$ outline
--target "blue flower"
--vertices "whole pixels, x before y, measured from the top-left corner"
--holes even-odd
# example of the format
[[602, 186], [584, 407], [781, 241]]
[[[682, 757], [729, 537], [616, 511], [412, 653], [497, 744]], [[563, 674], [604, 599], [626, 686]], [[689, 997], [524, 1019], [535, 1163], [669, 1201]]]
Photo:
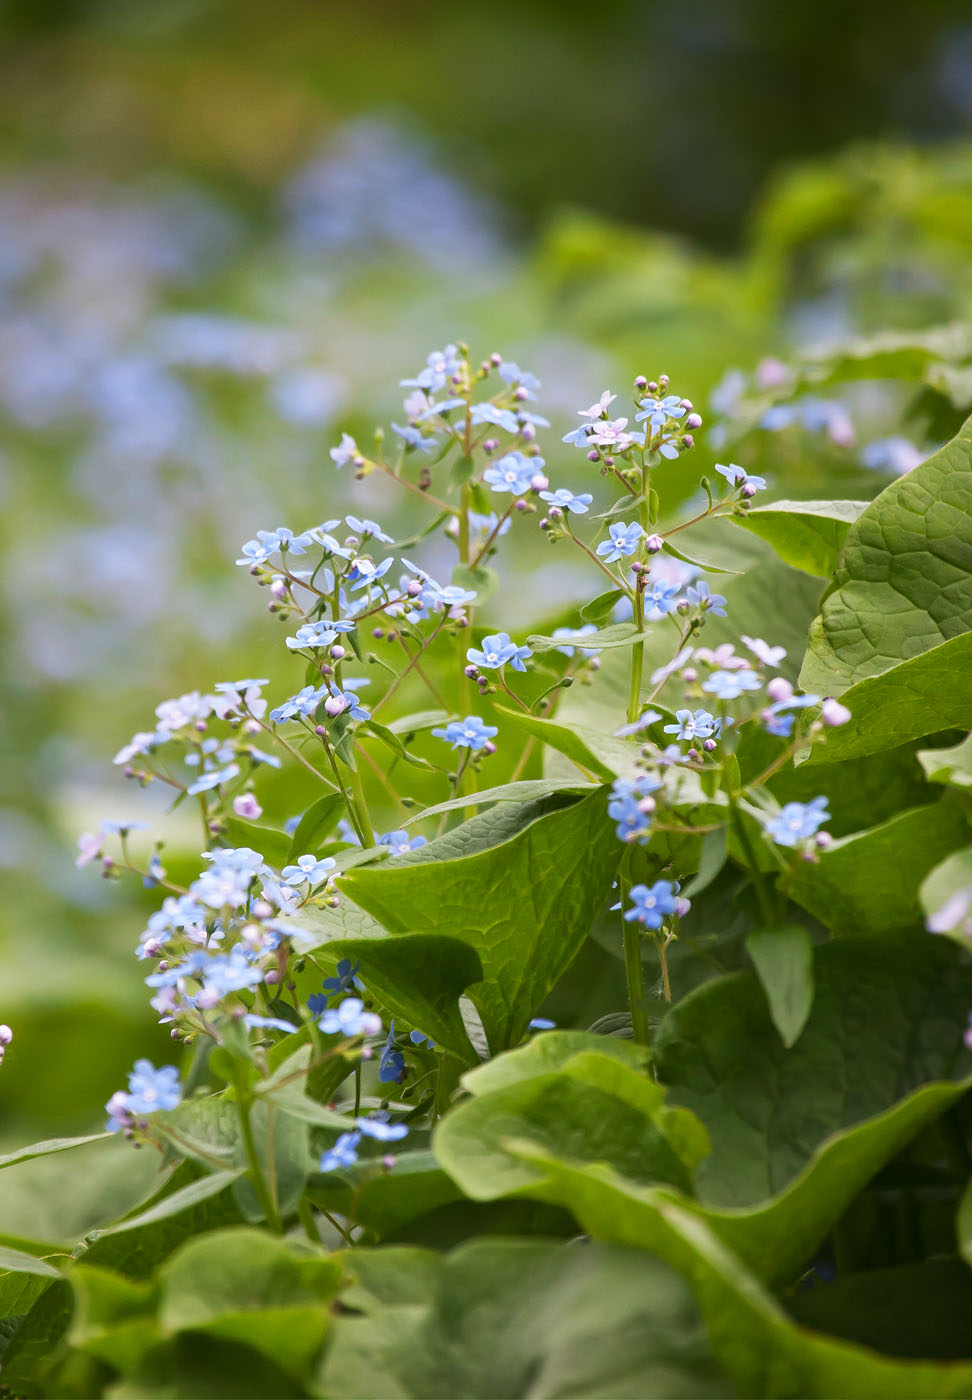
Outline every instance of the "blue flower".
[[339, 960], [336, 969], [336, 975], [325, 979], [323, 985], [325, 991], [336, 994], [349, 991], [353, 988], [364, 990], [364, 985], [357, 974], [360, 968], [360, 961], [352, 965], [351, 960], [345, 957]]
[[[265, 539], [259, 538], [249, 540], [242, 545], [241, 550], [242, 557], [236, 560], [237, 565], [247, 566], [265, 563], [276, 551], [276, 542], [269, 538]], [[262, 536], [267, 532], [261, 532]]]
[[576, 495], [566, 488], [559, 488], [552, 491], [540, 491], [540, 496], [543, 500], [577, 514], [587, 513], [593, 501], [593, 495], [586, 493]]
[[365, 1135], [378, 1141], [387, 1142], [400, 1140], [408, 1134], [409, 1129], [404, 1123], [389, 1123], [387, 1115], [376, 1114], [366, 1118], [360, 1118], [356, 1120], [357, 1128]]
[[541, 1017], [535, 1017], [528, 1022], [528, 1029], [539, 1031], [550, 1030], [556, 1028], [556, 1022], [550, 1019]]
[[332, 1148], [323, 1153], [320, 1160], [319, 1170], [324, 1173], [351, 1167], [358, 1161], [357, 1150], [361, 1140], [361, 1133], [357, 1131], [342, 1133]]
[[634, 416], [638, 422], [647, 420], [653, 432], [663, 428], [668, 420], [683, 418], [687, 410], [682, 406], [678, 395], [673, 394], [660, 399], [655, 396], [648, 396], [641, 400], [641, 411]]
[[487, 670], [498, 669], [509, 663], [514, 670], [522, 672], [526, 670], [524, 660], [532, 656], [531, 650], [525, 646], [516, 646], [506, 632], [483, 637], [480, 649], [470, 647], [466, 652], [467, 661]]
[[597, 546], [597, 554], [608, 562], [615, 562], [621, 558], [634, 554], [645, 532], [638, 523], [625, 524], [616, 521], [609, 526], [610, 539], [604, 541]]
[[214, 788], [238, 775], [240, 770], [238, 764], [232, 763], [218, 770], [211, 770], [203, 772], [186, 790], [188, 795], [196, 795]]
[[473, 425], [480, 425], [487, 423], [500, 427], [509, 433], [514, 434], [519, 432], [520, 425], [516, 415], [512, 410], [500, 408], [489, 402], [473, 405], [470, 416]]
[[650, 834], [651, 819], [655, 808], [655, 802], [651, 794], [661, 788], [661, 780], [650, 775], [644, 774], [634, 779], [619, 778], [614, 781], [608, 805], [608, 814], [616, 824], [616, 833], [619, 839], [627, 843], [646, 841]]
[[725, 608], [726, 600], [724, 596], [711, 593], [707, 581], [701, 580], [693, 585], [689, 585], [686, 589], [686, 595], [689, 601], [699, 607], [702, 612], [710, 612], [716, 616], [726, 616]]
[[394, 542], [392, 537], [384, 533], [377, 523], [369, 519], [361, 519], [348, 513], [345, 519], [349, 527], [361, 536], [370, 536], [384, 543], [390, 544]]
[[432, 455], [438, 448], [440, 444], [440, 438], [435, 434], [426, 435], [411, 425], [402, 426], [392, 422], [392, 428], [406, 443], [410, 447]]
[[371, 559], [364, 556], [354, 558], [352, 565], [346, 577], [346, 582], [350, 584], [352, 591], [365, 587], [369, 587], [385, 575], [394, 563], [393, 557], [389, 556], [376, 566]]
[[413, 1029], [409, 1034], [409, 1038], [412, 1044], [418, 1047], [425, 1045], [431, 1050], [436, 1048], [436, 1043], [424, 1033]]
[[129, 1125], [132, 1119], [159, 1110], [169, 1110], [175, 1108], [181, 1100], [181, 1084], [178, 1070], [170, 1065], [157, 1070], [148, 1059], [138, 1059], [129, 1075], [127, 1092], [120, 1091], [113, 1095], [106, 1106], [109, 1117], [106, 1126], [108, 1131], [115, 1132]]
[[416, 378], [399, 380], [400, 387], [420, 388], [432, 393], [444, 388], [448, 380], [460, 371], [461, 361], [457, 345], [450, 344], [440, 351], [433, 351], [427, 358], [426, 367], [421, 370]]
[[749, 476], [744, 469], [734, 464], [725, 465], [716, 463], [715, 470], [725, 478], [731, 487], [744, 486], [752, 489], [746, 494], [752, 494], [756, 491], [766, 489], [766, 480], [759, 476]]
[[801, 841], [814, 836], [822, 824], [829, 819], [828, 799], [822, 795], [808, 803], [792, 802], [785, 804], [777, 816], [766, 822], [765, 831], [777, 844], [788, 847], [794, 847]]
[[663, 615], [670, 613], [676, 607], [681, 584], [665, 582], [658, 580], [645, 593], [645, 604], [653, 608]]
[[694, 713], [687, 709], [679, 709], [675, 716], [677, 723], [664, 726], [664, 732], [675, 735], [677, 739], [691, 741], [704, 740], [720, 733], [722, 723], [705, 709], [697, 709]]
[[739, 698], [743, 693], [759, 690], [761, 686], [760, 678], [755, 672], [749, 669], [735, 671], [717, 670], [702, 684], [702, 690], [713, 695], [722, 700], [727, 701]]
[[407, 832], [403, 830], [396, 830], [383, 834], [377, 838], [377, 844], [391, 848], [391, 854], [398, 856], [412, 850], [418, 849], [427, 844], [427, 840], [424, 836], [418, 835], [410, 838]]
[[540, 387], [540, 382], [535, 375], [527, 371], [523, 371], [513, 362], [502, 362], [498, 368], [499, 375], [506, 382], [512, 386], [519, 387], [525, 390], [529, 399], [535, 400], [536, 396], [534, 391]]
[[335, 866], [335, 861], [329, 857], [320, 859], [311, 854], [304, 854], [297, 859], [296, 863], [285, 866], [282, 872], [282, 877], [286, 884], [296, 887], [305, 882], [313, 886], [322, 882], [326, 876]]
[[392, 1020], [387, 1038], [379, 1057], [379, 1081], [401, 1083], [405, 1077], [406, 1071], [404, 1057], [400, 1051], [395, 1048], [395, 1031], [394, 1022]]
[[499, 728], [486, 725], [478, 716], [469, 716], [462, 720], [450, 721], [445, 728], [431, 730], [432, 735], [450, 742], [454, 749], [465, 747], [475, 751], [480, 751], [486, 746], [487, 742], [497, 735]]
[[651, 929], [659, 929], [665, 916], [675, 915], [679, 909], [679, 901], [677, 896], [680, 885], [660, 879], [651, 886], [641, 884], [633, 886], [629, 892], [632, 903], [632, 907], [625, 911], [623, 916], [625, 921], [636, 921]]
[[276, 708], [270, 711], [269, 718], [275, 724], [287, 722], [299, 716], [309, 716], [327, 696], [328, 692], [325, 686], [315, 687], [307, 685], [295, 695]]
[[595, 429], [594, 424], [589, 422], [580, 425], [563, 436], [562, 442], [579, 447], [587, 447]]
[[292, 1033], [297, 1030], [297, 1026], [290, 1022], [281, 1018], [269, 1017], [247, 1012], [242, 1019], [245, 1025], [250, 1028], [257, 1028], [276, 1029], [288, 1033]]
[[768, 734], [777, 737], [790, 737], [794, 726], [795, 716], [791, 713], [782, 713], [774, 707], [770, 707], [761, 716], [764, 728]]
[[338, 1007], [327, 1009], [319, 1021], [319, 1027], [324, 1034], [340, 1034], [347, 1037], [378, 1035], [381, 1029], [381, 1019], [376, 1014], [365, 1010], [362, 1000], [356, 997], [347, 997]]
[[305, 648], [315, 649], [329, 647], [337, 640], [338, 634], [329, 621], [320, 621], [304, 624], [298, 629], [294, 637], [286, 637], [286, 644], [289, 649], [294, 650]]
[[541, 457], [527, 457], [517, 449], [504, 456], [484, 471], [483, 480], [489, 484], [494, 492], [507, 492], [520, 497], [530, 491], [533, 478], [546, 465]]

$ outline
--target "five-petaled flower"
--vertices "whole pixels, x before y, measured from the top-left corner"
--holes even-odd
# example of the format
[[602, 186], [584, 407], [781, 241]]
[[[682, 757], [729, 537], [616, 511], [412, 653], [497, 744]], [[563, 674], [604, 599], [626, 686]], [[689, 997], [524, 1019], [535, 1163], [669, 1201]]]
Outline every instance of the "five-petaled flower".
[[678, 898], [679, 884], [660, 879], [650, 886], [640, 884], [632, 886], [628, 893], [633, 905], [623, 913], [624, 920], [629, 922], [636, 921], [651, 929], [660, 928], [664, 918], [684, 911], [684, 902], [680, 902]]
[[609, 528], [609, 538], [597, 546], [597, 554], [609, 563], [634, 554], [645, 532], [639, 524], [633, 523], [626, 525], [620, 522], [613, 522]]
[[524, 661], [533, 655], [527, 646], [517, 646], [505, 632], [484, 637], [479, 648], [470, 647], [466, 653], [467, 661], [483, 669], [492, 670], [499, 669], [508, 664], [515, 670], [522, 672], [526, 670]]
[[476, 751], [484, 749], [489, 741], [497, 735], [498, 727], [486, 725], [478, 716], [469, 716], [462, 720], [451, 721], [443, 728], [436, 728], [431, 731], [433, 736], [443, 739], [450, 743], [454, 749], [464, 747]]
[[821, 826], [829, 817], [827, 796], [820, 796], [805, 804], [796, 801], [785, 804], [778, 815], [765, 822], [765, 830], [775, 843], [787, 847], [793, 847], [815, 835]]

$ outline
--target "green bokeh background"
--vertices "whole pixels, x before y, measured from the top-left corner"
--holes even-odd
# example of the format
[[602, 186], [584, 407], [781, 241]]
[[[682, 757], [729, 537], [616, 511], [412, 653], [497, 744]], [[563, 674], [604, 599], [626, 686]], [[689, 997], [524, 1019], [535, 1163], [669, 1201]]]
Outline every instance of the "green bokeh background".
[[[462, 336], [479, 356], [497, 348], [541, 375], [556, 482], [580, 486], [584, 473], [558, 436], [604, 386], [663, 371], [702, 408], [723, 374], [831, 337], [968, 320], [972, 295], [972, 27], [966, 6], [941, 0], [780, 6], [767, 0], [467, 6], [175, 0], [59, 4], [22, 0], [0, 7], [0, 411], [4, 560], [0, 1016], [16, 1033], [0, 1075], [0, 1142], [89, 1128], [136, 1054], [170, 1055], [165, 1033], [154, 1027], [132, 947], [156, 896], [73, 869], [74, 839], [104, 816], [159, 818], [159, 804], [128, 789], [110, 758], [162, 698], [241, 674], [273, 676], [277, 695], [301, 684], [260, 595], [233, 562], [240, 542], [262, 526], [302, 526], [362, 506], [403, 535], [420, 517], [389, 495], [337, 476], [326, 454], [344, 428], [363, 436], [401, 409], [396, 385], [433, 347]], [[237, 373], [164, 364], [163, 387], [181, 386], [184, 420], [163, 451], [144, 447], [165, 405], [152, 386], [122, 413], [103, 381], [112, 365], [156, 359], [163, 317], [190, 310], [298, 336], [298, 362], [320, 377], [330, 404], [310, 426], [287, 422], [271, 403], [278, 370]], [[950, 430], [949, 411], [910, 384], [861, 384], [847, 400], [859, 441], [837, 445], [819, 434], [752, 432], [738, 457], [788, 495], [869, 495], [886, 480], [860, 466], [859, 443], [903, 429], [922, 448]], [[563, 598], [581, 598], [596, 585], [528, 534], [504, 566], [520, 581], [489, 615], [514, 627], [563, 620]], [[614, 974], [593, 943], [562, 1005], [582, 1023], [610, 1007]], [[326, 236], [301, 237], [292, 184], [307, 167], [325, 171]], [[267, 791], [277, 817], [299, 811], [310, 797], [298, 781]], [[168, 827], [172, 860], [193, 861], [197, 834], [179, 821]], [[662, 474], [672, 509], [697, 476], [678, 466]], [[703, 471], [719, 456], [702, 434], [696, 460]]]

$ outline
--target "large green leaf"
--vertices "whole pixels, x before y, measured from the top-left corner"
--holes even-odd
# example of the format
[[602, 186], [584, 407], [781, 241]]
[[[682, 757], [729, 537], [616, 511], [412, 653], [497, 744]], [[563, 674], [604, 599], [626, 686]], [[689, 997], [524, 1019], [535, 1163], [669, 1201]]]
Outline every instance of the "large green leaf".
[[52, 1139], [45, 1140], [0, 1156], [0, 1169], [17, 1165], [35, 1158], [46, 1156], [86, 1145], [93, 1142], [106, 1140], [110, 1135], [105, 1132], [81, 1137]]
[[822, 694], [841, 693], [859, 682], [930, 651], [972, 628], [972, 471], [970, 467], [971, 419], [943, 449], [881, 492], [848, 531], [834, 585], [824, 599], [800, 678], [806, 690]]
[[820, 853], [818, 864], [799, 863], [788, 885], [789, 895], [838, 935], [854, 936], [920, 927], [924, 921], [919, 889], [928, 874], [945, 856], [970, 840], [969, 827], [960, 809], [947, 801], [907, 811], [878, 826], [837, 841]]
[[477, 853], [431, 863], [403, 861], [350, 871], [340, 881], [341, 887], [389, 930], [402, 932], [414, 930], [445, 935], [469, 943], [479, 956], [484, 980], [469, 989], [494, 1052], [518, 1041], [539, 1004], [580, 949], [598, 911], [606, 901], [622, 850], [607, 815], [605, 793], [601, 791], [532, 822], [510, 839]]
[[[610, 1055], [588, 1050], [566, 1060], [560, 1070], [528, 1076], [463, 1102], [440, 1123], [433, 1144], [439, 1161], [472, 1199], [490, 1199], [509, 1194], [542, 1194], [542, 1180], [530, 1166], [509, 1153], [504, 1146], [506, 1139], [527, 1139], [560, 1157], [608, 1162], [629, 1177], [642, 1182], [666, 1182], [690, 1191], [695, 1166], [709, 1148], [705, 1131], [693, 1116], [665, 1105], [665, 1092], [642, 1072]], [[525, 1054], [520, 1050], [505, 1058]]]
[[808, 761], [826, 763], [876, 753], [943, 730], [972, 727], [972, 691], [966, 682], [972, 668], [972, 632], [966, 632], [912, 659], [854, 685], [840, 697], [851, 713], [851, 719], [841, 727], [827, 731], [825, 738], [812, 747]]
[[570, 1207], [585, 1230], [596, 1239], [636, 1247], [659, 1256], [689, 1280], [703, 1316], [716, 1358], [742, 1395], [754, 1397], [818, 1397], [822, 1400], [872, 1400], [876, 1396], [897, 1400], [969, 1396], [972, 1392], [972, 1364], [950, 1365], [892, 1359], [796, 1326], [768, 1292], [687, 1202], [660, 1188], [640, 1187], [602, 1166], [579, 1166], [559, 1161], [524, 1146], [522, 1155], [546, 1177], [548, 1197]]
[[463, 1075], [462, 1086], [468, 1093], [478, 1096], [526, 1079], [560, 1070], [579, 1054], [593, 1052], [611, 1056], [636, 1070], [646, 1068], [649, 1050], [630, 1041], [583, 1031], [553, 1030], [532, 1038], [527, 1044], [512, 1051], [495, 1057]]
[[771, 1017], [785, 1045], [789, 1048], [797, 1041], [809, 1015], [813, 998], [813, 969], [811, 940], [808, 931], [798, 925], [781, 928], [754, 930], [747, 936], [746, 947], [766, 994]]
[[767, 505], [750, 509], [747, 513], [729, 516], [734, 524], [750, 530], [770, 543], [779, 557], [786, 563], [806, 573], [823, 578], [830, 577], [837, 567], [841, 549], [850, 526], [866, 508], [868, 502], [850, 501], [802, 501], [780, 500]]
[[[411, 1251], [407, 1270], [395, 1258], [405, 1251], [355, 1252], [349, 1266], [360, 1268], [380, 1297], [364, 1315], [340, 1317], [320, 1375], [321, 1392], [335, 1400], [444, 1400], [528, 1396], [534, 1399], [609, 1396], [619, 1400], [664, 1400], [677, 1397], [716, 1397], [733, 1393], [716, 1368], [689, 1289], [671, 1269], [645, 1252], [598, 1245], [579, 1247], [535, 1241], [476, 1241], [444, 1257]], [[354, 1300], [367, 1303], [367, 1295], [357, 1292]], [[416, 1269], [417, 1260], [425, 1261], [421, 1276]]]
[[691, 1108], [710, 1130], [713, 1153], [700, 1164], [695, 1183], [701, 1201], [716, 1206], [749, 1206], [785, 1190], [828, 1137], [884, 1112], [922, 1085], [961, 1078], [972, 1068], [972, 1053], [963, 1047], [962, 1035], [972, 1003], [972, 973], [953, 946], [930, 937], [904, 941], [847, 940], [815, 949], [815, 999], [806, 1027], [793, 1049], [783, 1047], [755, 973], [735, 973], [699, 987], [671, 1010], [655, 1036], [654, 1059], [659, 1080], [667, 1086], [669, 1102]]
[[972, 733], [957, 744], [948, 748], [922, 750], [918, 752], [917, 758], [930, 782], [942, 783], [961, 788], [972, 788]]
[[608, 782], [618, 775], [632, 776], [635, 772], [639, 750], [637, 745], [603, 733], [598, 729], [575, 723], [568, 725], [502, 706], [495, 706], [505, 724], [543, 742], [547, 746], [562, 754], [586, 775]]
[[242, 1342], [272, 1358], [297, 1377], [305, 1375], [323, 1341], [331, 1317], [327, 1304], [337, 1291], [343, 1269], [338, 1259], [314, 1254], [257, 1230], [239, 1227], [213, 1232], [185, 1245], [167, 1261], [160, 1274], [159, 1322], [164, 1332], [199, 1331], [225, 1340]]

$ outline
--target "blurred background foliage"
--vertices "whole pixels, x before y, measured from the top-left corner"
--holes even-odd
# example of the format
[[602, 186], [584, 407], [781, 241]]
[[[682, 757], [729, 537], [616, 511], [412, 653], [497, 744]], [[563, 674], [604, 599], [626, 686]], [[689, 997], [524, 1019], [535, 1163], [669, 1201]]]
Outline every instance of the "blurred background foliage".
[[[580, 485], [583, 472], [559, 436], [603, 387], [664, 370], [707, 416], [690, 472], [676, 462], [660, 474], [672, 511], [714, 460], [738, 459], [788, 496], [870, 496], [951, 432], [972, 403], [972, 27], [966, 5], [940, 0], [778, 6], [770, 0], [605, 0], [595, 8], [548, 3], [473, 5], [182, 0], [9, 0], [0, 7], [0, 490], [3, 508], [3, 773], [0, 788], [0, 1016], [17, 1034], [2, 1071], [0, 1141], [88, 1127], [135, 1054], [168, 1055], [164, 1033], [153, 1027], [132, 945], [156, 895], [106, 883], [72, 865], [75, 835], [101, 818], [160, 818], [154, 796], [128, 790], [110, 758], [162, 698], [241, 674], [273, 676], [280, 695], [299, 683], [261, 596], [232, 560], [257, 527], [304, 526], [363, 505], [402, 538], [423, 519], [381, 484], [336, 475], [327, 453], [344, 428], [362, 437], [401, 411], [396, 383], [448, 339], [465, 338], [478, 356], [497, 348], [540, 375], [554, 484]], [[577, 619], [565, 603], [589, 596], [595, 581], [524, 531], [504, 567], [521, 579], [488, 614], [510, 628]], [[593, 941], [557, 1009], [584, 1024], [619, 1002], [614, 968]], [[311, 798], [299, 780], [267, 788], [268, 815], [295, 815]], [[196, 834], [176, 820], [166, 828], [170, 859], [194, 860]], [[423, 558], [448, 560], [447, 545], [431, 538]]]

